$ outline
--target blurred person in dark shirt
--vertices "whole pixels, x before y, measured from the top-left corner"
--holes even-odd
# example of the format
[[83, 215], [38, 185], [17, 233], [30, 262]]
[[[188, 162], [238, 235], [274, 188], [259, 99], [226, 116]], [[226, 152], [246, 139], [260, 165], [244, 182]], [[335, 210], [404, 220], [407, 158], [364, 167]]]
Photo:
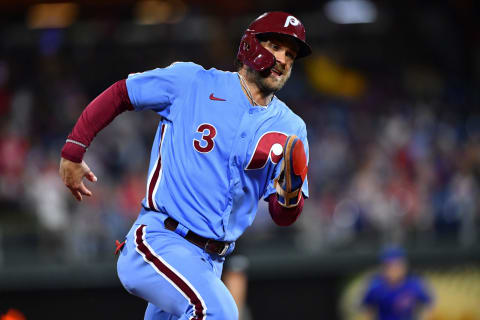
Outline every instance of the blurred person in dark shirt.
[[368, 284], [362, 300], [362, 305], [364, 309], [364, 315], [366, 319], [393, 320], [409, 320], [418, 319], [427, 320], [431, 319], [431, 311], [433, 303], [433, 298], [422, 279], [409, 273], [408, 264], [404, 250], [398, 247], [388, 247], [382, 251], [380, 256], [381, 266], [381, 270], [371, 278]]
[[245, 255], [236, 254], [229, 259], [225, 265], [222, 276], [222, 280], [232, 295], [237, 305], [239, 312], [239, 320], [251, 320], [252, 316], [247, 304], [248, 284], [248, 274], [249, 260]]

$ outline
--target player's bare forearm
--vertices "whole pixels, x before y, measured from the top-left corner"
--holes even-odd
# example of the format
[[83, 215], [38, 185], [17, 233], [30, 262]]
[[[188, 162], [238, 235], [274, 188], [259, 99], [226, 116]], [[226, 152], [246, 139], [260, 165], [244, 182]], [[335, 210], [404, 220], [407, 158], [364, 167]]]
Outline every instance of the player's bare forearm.
[[61, 158], [60, 162], [59, 171], [60, 176], [66, 187], [68, 187], [72, 194], [78, 201], [82, 201], [83, 198], [82, 195], [91, 196], [92, 192], [86, 187], [83, 181], [84, 177], [92, 182], [96, 182], [97, 178], [84, 161], [80, 163], [73, 162], [67, 159]]

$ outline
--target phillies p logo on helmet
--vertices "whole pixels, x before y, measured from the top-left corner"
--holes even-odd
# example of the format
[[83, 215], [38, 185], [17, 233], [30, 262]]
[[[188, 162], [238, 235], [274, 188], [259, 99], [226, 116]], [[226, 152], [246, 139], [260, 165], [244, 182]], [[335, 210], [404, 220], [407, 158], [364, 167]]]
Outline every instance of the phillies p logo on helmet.
[[291, 16], [288, 16], [285, 22], [284, 26], [285, 28], [289, 26], [289, 25], [296, 26], [301, 22], [296, 18], [295, 17], [290, 15]]

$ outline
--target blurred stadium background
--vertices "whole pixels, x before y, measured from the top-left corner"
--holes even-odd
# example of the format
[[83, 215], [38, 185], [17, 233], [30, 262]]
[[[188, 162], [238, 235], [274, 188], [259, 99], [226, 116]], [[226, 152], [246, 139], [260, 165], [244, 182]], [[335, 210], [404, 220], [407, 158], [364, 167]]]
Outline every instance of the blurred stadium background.
[[[398, 243], [407, 249], [413, 271], [425, 275], [437, 298], [435, 319], [480, 319], [480, 188], [480, 3], [474, 0], [420, 1], [338, 0], [323, 1], [249, 0], [236, 2], [216, 0], [81, 1], [68, 3], [0, 0], [0, 315], [11, 309], [19, 310], [26, 319], [142, 319], [145, 303], [123, 291], [115, 273], [114, 240], [122, 238], [135, 218], [145, 189], [147, 158], [158, 119], [150, 113], [124, 113], [96, 138], [85, 159], [99, 178], [92, 198], [79, 205], [62, 185], [57, 173], [60, 150], [69, 131], [87, 103], [112, 83], [132, 73], [169, 65], [172, 61], [193, 61], [208, 67], [231, 70], [239, 40], [249, 22], [264, 11], [279, 10], [291, 12], [304, 22], [315, 55], [296, 64], [290, 81], [278, 96], [306, 120], [311, 151], [309, 179], [311, 196], [297, 224], [285, 230], [272, 224], [265, 204], [261, 206], [254, 224], [237, 244], [237, 250], [249, 259], [247, 301], [252, 319], [354, 319], [365, 276], [376, 266], [378, 250], [385, 244]], [[23, 319], [10, 310], [9, 319]]]

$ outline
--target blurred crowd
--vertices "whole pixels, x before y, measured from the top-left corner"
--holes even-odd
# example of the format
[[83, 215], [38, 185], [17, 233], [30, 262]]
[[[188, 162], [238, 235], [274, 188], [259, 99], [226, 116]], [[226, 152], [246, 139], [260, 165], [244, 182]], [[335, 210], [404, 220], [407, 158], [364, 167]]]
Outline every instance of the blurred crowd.
[[[396, 58], [387, 56], [372, 66], [367, 64], [357, 68], [346, 60], [336, 61], [335, 51], [325, 49], [315, 37], [312, 41], [316, 54], [310, 60], [296, 66], [290, 81], [278, 96], [306, 121], [310, 146], [309, 186], [310, 196], [300, 219], [290, 232], [302, 246], [314, 250], [391, 242], [430, 246], [442, 244], [464, 247], [475, 245], [479, 228], [480, 200], [480, 110], [472, 98], [472, 89], [462, 77], [455, 82], [444, 81], [449, 76], [440, 69], [427, 73], [421, 62], [398, 66], [410, 70], [398, 75], [382, 65], [397, 63]], [[232, 35], [221, 29], [212, 41], [177, 40], [126, 44], [119, 35], [127, 26], [121, 20], [96, 23], [94, 40], [87, 37], [93, 21], [66, 30], [54, 29], [29, 30], [16, 24], [4, 24], [0, 43], [0, 101], [0, 246], [33, 248], [44, 259], [91, 261], [105, 258], [105, 252], [113, 251], [114, 239], [121, 239], [138, 213], [145, 188], [148, 157], [158, 118], [151, 113], [124, 113], [98, 135], [84, 158], [100, 180], [89, 186], [95, 195], [80, 204], [76, 203], [58, 177], [58, 166], [61, 147], [79, 115], [88, 102], [115, 81], [124, 78], [130, 73], [167, 65], [176, 60], [192, 60], [205, 66], [234, 69], [231, 64], [242, 28]], [[270, 240], [279, 234], [268, 216], [266, 205], [262, 203], [249, 238], [257, 241]], [[317, 75], [335, 73], [340, 68], [349, 76], [331, 84]], [[142, 33], [149, 34], [153, 31], [146, 26]], [[221, 23], [212, 17], [208, 24]], [[246, 241], [245, 246], [254, 245], [254, 241]], [[145, 39], [137, 29], [136, 37]]]
[[311, 150], [311, 168], [309, 177], [313, 193], [311, 211], [306, 214], [306, 226], [314, 234], [316, 229], [325, 231], [321, 239], [326, 243], [349, 243], [358, 241], [358, 237], [385, 243], [404, 243], [409, 240], [428, 245], [450, 242], [460, 246], [471, 246], [475, 244], [478, 227], [479, 206], [480, 142], [480, 115], [463, 117], [452, 110], [435, 111], [435, 106], [415, 101], [385, 101], [386, 111], [368, 112], [339, 107], [328, 107], [320, 114], [311, 113], [308, 118], [316, 129], [310, 134]]

